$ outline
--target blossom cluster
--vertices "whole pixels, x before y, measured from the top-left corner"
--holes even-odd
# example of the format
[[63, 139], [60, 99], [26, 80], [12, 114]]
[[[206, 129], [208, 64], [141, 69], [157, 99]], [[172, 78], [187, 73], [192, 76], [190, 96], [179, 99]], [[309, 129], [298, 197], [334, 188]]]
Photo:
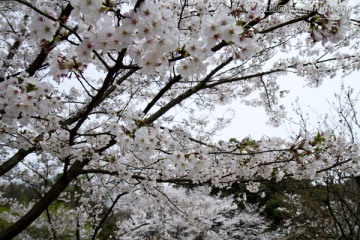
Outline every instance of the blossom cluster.
[[53, 91], [53, 86], [49, 83], [41, 83], [38, 78], [31, 77], [26, 78], [11, 78], [5, 82], [0, 83], [0, 104], [1, 120], [11, 126], [14, 124], [13, 120], [18, 119], [20, 124], [24, 126], [28, 125], [31, 116], [37, 116], [41, 117], [46, 115], [60, 104], [58, 97], [51, 96]]

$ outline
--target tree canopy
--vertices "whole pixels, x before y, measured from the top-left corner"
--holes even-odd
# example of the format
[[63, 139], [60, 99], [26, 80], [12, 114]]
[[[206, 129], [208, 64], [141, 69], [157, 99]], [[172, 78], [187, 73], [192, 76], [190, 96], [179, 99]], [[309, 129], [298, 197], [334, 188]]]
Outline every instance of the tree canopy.
[[[223, 118], [211, 119], [211, 114], [219, 105], [228, 105], [237, 99], [251, 106], [262, 106], [269, 118], [263, 121], [275, 126], [279, 126], [287, 113], [280, 100], [284, 93], [277, 81], [279, 76], [290, 74], [306, 79], [310, 87], [316, 87], [329, 77], [333, 77], [340, 72], [345, 76], [359, 69], [359, 11], [354, 7], [348, 7], [347, 1], [325, 0], [230, 0], [224, 1], [164, 0], [56, 0], [50, 1], [28, 0], [2, 0], [0, 4], [0, 54], [1, 58], [0, 87], [0, 182], [4, 187], [25, 185], [33, 191], [26, 201], [0, 193], [0, 224], [0, 239], [10, 239], [17, 236], [30, 237], [32, 229], [45, 227], [49, 238], [60, 239], [64, 237], [92, 239], [100, 238], [108, 231], [106, 238], [123, 239], [142, 239], [154, 230], [162, 239], [195, 238], [214, 239], [257, 235], [269, 240], [264, 230], [267, 226], [259, 211], [254, 211], [253, 205], [246, 205], [245, 211], [235, 214], [237, 205], [231, 197], [222, 198], [210, 194], [212, 188], [226, 188], [240, 182], [245, 184], [248, 192], [258, 192], [262, 181], [280, 181], [286, 178], [315, 180], [325, 179], [334, 172], [340, 172], [348, 177], [357, 177], [360, 169], [358, 142], [350, 124], [358, 125], [353, 100], [340, 110], [349, 110], [342, 123], [344, 131], [337, 131], [330, 127], [310, 132], [304, 129], [290, 139], [267, 137], [259, 139], [233, 137], [230, 141], [214, 142], [214, 137], [231, 119]], [[256, 225], [252, 233], [242, 231], [238, 225], [241, 218], [246, 226]]]

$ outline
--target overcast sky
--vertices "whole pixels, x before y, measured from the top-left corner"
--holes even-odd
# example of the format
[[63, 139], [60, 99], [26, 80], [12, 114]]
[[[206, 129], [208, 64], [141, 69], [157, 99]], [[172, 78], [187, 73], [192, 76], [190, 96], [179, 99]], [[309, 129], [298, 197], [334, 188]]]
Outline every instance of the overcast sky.
[[[290, 75], [280, 77], [279, 80], [280, 86], [291, 91], [285, 97], [279, 100], [286, 106], [288, 117], [297, 117], [292, 110], [292, 104], [298, 99], [304, 113], [309, 113], [311, 122], [315, 127], [319, 118], [318, 114], [324, 114], [329, 112], [330, 107], [328, 101], [332, 102], [335, 100], [334, 93], [340, 93], [341, 84], [354, 88], [356, 93], [360, 91], [360, 72], [355, 72], [350, 75], [342, 79], [341, 74], [332, 79], [325, 79], [322, 85], [317, 88], [313, 88], [306, 86], [306, 82], [302, 79], [298, 77]], [[289, 137], [289, 124], [284, 124], [278, 128], [274, 128], [266, 125], [267, 117], [264, 110], [261, 108], [246, 107], [238, 101], [231, 106], [236, 111], [236, 115], [232, 122], [223, 132], [218, 138], [219, 139], [226, 140], [232, 137], [240, 139], [249, 136], [255, 139], [259, 139], [263, 136], [270, 136]]]

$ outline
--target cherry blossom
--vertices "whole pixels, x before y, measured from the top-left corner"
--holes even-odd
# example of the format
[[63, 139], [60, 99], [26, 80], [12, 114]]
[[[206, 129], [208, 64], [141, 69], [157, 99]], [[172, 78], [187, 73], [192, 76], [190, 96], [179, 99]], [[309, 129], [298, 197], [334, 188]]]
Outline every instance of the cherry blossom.
[[[337, 132], [330, 129], [318, 129], [312, 132], [300, 131], [288, 139], [264, 136], [260, 139], [237, 137], [237, 142], [213, 140], [233, 117], [213, 117], [218, 105], [227, 106], [236, 100], [254, 107], [262, 107], [268, 116], [264, 121], [276, 126], [280, 125], [287, 114], [280, 100], [287, 90], [280, 87], [277, 80], [279, 76], [292, 73], [307, 80], [310, 86], [319, 86], [329, 75], [334, 76], [341, 70], [345, 75], [359, 69], [359, 47], [356, 40], [359, 36], [358, 12], [341, 12], [337, 6], [347, 6], [336, 1], [202, 1], [97, 1], [93, 0], [49, 1], [15, 1], [1, 1], [2, 14], [0, 36], [1, 73], [0, 78], [0, 169], [1, 185], [8, 186], [17, 182], [32, 187], [37, 196], [24, 202], [9, 198], [0, 193], [0, 202], [7, 206], [0, 215], [0, 219], [6, 222], [6, 228], [0, 234], [0, 239], [21, 238], [32, 238], [30, 228], [45, 231], [54, 238], [77, 238], [95, 239], [105, 232], [104, 224], [112, 218], [112, 237], [116, 239], [135, 239], [154, 231], [164, 238], [171, 239], [181, 228], [184, 235], [194, 237], [201, 234], [208, 239], [225, 239], [248, 234], [238, 226], [242, 224], [258, 223], [257, 233], [264, 239], [271, 239], [264, 232], [268, 225], [250, 205], [242, 212], [237, 210], [232, 197], [222, 198], [210, 195], [212, 187], [226, 188], [234, 183], [245, 182], [249, 193], [260, 191], [262, 181], [274, 180], [278, 181], [287, 178], [318, 180], [324, 179], [329, 171], [336, 170], [353, 177], [359, 174], [359, 148], [350, 131]], [[294, 11], [274, 11], [275, 7], [295, 7]], [[316, 11], [318, 2], [326, 11]]]

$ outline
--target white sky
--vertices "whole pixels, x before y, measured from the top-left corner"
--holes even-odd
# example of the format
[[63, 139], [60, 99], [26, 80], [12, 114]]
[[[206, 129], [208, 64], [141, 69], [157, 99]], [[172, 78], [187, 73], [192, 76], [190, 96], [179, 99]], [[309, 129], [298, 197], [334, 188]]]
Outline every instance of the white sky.
[[[331, 102], [335, 100], [334, 93], [340, 93], [341, 84], [354, 88], [354, 92], [356, 93], [360, 91], [360, 72], [355, 72], [348, 76], [343, 78], [342, 79], [341, 74], [332, 79], [325, 79], [322, 85], [317, 88], [311, 88], [307, 86], [305, 81], [298, 77], [289, 75], [280, 77], [279, 79], [280, 87], [291, 91], [286, 96], [279, 101], [286, 106], [287, 113], [287, 117], [297, 117], [292, 110], [292, 103], [295, 103], [297, 97], [304, 114], [308, 113], [312, 124], [316, 126], [318, 118], [318, 114], [324, 114], [329, 112], [330, 106], [328, 102], [329, 100]], [[238, 101], [231, 106], [236, 111], [236, 115], [232, 122], [217, 139], [227, 140], [233, 137], [240, 139], [249, 136], [255, 139], [259, 139], [263, 136], [270, 136], [289, 137], [289, 124], [284, 124], [277, 128], [271, 127], [266, 125], [267, 117], [264, 110], [261, 108], [246, 107]]]

